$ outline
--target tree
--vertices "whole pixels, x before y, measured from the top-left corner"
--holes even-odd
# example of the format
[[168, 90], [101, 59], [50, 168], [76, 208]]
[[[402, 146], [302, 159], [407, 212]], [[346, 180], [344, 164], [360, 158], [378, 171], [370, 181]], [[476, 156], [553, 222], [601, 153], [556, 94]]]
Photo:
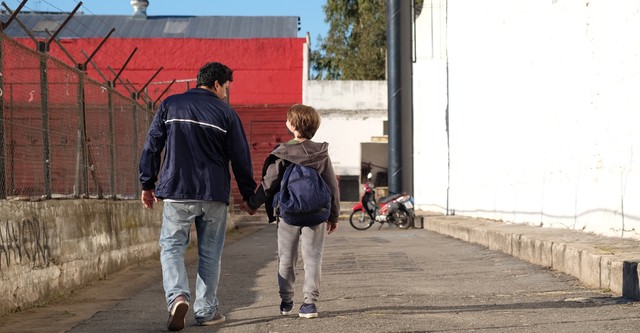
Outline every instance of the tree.
[[325, 21], [329, 23], [329, 30], [327, 36], [320, 42], [319, 49], [311, 51], [310, 58], [312, 68], [316, 74], [315, 79], [373, 80], [385, 80], [386, 34], [386, 0], [328, 0], [323, 7], [325, 14]]
[[[323, 8], [325, 15], [325, 21], [330, 25], [328, 33], [324, 40], [319, 38], [319, 48], [311, 51], [310, 56], [311, 67], [314, 73], [312, 79], [375, 80], [385, 80], [386, 66], [386, 0], [327, 0]], [[422, 7], [423, 0], [414, 0], [417, 14]]]

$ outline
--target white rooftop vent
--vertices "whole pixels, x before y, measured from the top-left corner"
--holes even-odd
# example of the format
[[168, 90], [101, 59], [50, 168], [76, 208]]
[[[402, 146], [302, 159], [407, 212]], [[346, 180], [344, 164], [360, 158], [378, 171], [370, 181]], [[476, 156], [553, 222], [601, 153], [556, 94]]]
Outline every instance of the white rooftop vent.
[[147, 0], [131, 0], [130, 3], [132, 5], [133, 9], [133, 15], [131, 15], [135, 18], [146, 18], [147, 16], [146, 10], [149, 5], [149, 1]]

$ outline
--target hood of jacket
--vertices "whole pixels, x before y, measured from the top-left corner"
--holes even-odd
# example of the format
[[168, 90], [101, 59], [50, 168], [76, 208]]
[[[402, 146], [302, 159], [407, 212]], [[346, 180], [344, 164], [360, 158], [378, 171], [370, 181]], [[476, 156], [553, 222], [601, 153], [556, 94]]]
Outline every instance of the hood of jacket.
[[309, 140], [301, 141], [292, 140], [286, 143], [282, 143], [271, 153], [279, 158], [304, 166], [312, 167], [321, 173], [329, 156], [328, 149], [329, 144], [325, 142], [316, 142]]

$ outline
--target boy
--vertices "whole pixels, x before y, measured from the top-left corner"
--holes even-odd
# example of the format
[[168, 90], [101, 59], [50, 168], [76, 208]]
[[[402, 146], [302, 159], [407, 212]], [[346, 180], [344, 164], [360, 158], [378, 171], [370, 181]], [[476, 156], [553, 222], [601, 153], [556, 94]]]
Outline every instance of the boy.
[[304, 299], [298, 315], [304, 318], [314, 318], [318, 316], [316, 302], [318, 301], [321, 272], [322, 255], [326, 229], [328, 235], [336, 230], [339, 213], [339, 198], [338, 183], [328, 153], [328, 144], [311, 141], [320, 124], [320, 117], [313, 107], [297, 104], [288, 109], [286, 126], [293, 135], [293, 139], [276, 147], [265, 161], [261, 184], [254, 195], [247, 202], [249, 209], [254, 211], [265, 202], [269, 223], [276, 220], [272, 206], [275, 195], [279, 192], [281, 183], [286, 167], [292, 163], [306, 166], [317, 170], [321, 177], [328, 186], [332, 195], [331, 205], [328, 220], [319, 222], [307, 221], [293, 225], [291, 220], [278, 221], [277, 228], [278, 256], [279, 260], [278, 275], [279, 293], [281, 298], [280, 311], [282, 315], [288, 315], [292, 313], [294, 292], [295, 268], [298, 257], [298, 245], [300, 241], [305, 274], [303, 289]]

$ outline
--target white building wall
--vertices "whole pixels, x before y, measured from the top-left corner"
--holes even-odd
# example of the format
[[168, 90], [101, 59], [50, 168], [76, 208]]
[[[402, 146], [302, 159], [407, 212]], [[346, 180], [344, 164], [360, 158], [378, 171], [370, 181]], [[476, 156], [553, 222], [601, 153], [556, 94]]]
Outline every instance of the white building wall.
[[387, 85], [386, 81], [376, 81], [320, 80], [308, 80], [306, 86], [306, 95], [303, 96], [304, 104], [308, 104], [313, 106], [317, 109], [326, 110], [333, 110], [378, 111], [387, 109]]
[[413, 109], [414, 115], [414, 198], [424, 210], [446, 213], [447, 209], [447, 193], [448, 179], [447, 162], [448, 158], [446, 118], [447, 98], [446, 47], [445, 14], [444, 7], [440, 8], [438, 1], [425, 1], [422, 13], [419, 17], [416, 26], [416, 61], [413, 68], [414, 77], [413, 84], [414, 105]]
[[[635, 0], [547, 1], [530, 0], [442, 1], [427, 1], [417, 23], [417, 61], [414, 67], [415, 169], [428, 164], [429, 175], [415, 175], [416, 202], [421, 209], [455, 210], [456, 214], [592, 232], [613, 236], [640, 238], [640, 162], [640, 132], [636, 129], [640, 121], [640, 43], [636, 40], [640, 32], [640, 2]], [[446, 113], [448, 80], [450, 168], [448, 168], [446, 134], [442, 127]], [[443, 46], [445, 52], [432, 52], [437, 46]], [[446, 3], [449, 7], [442, 11], [438, 9]]]
[[361, 142], [369, 142], [373, 136], [383, 136], [383, 123], [387, 118], [387, 88], [386, 81], [351, 81], [303, 80], [304, 88], [303, 104], [313, 106], [322, 117], [321, 125], [313, 140], [329, 142], [329, 152], [337, 175], [360, 175], [360, 167], [361, 157], [360, 146]]

